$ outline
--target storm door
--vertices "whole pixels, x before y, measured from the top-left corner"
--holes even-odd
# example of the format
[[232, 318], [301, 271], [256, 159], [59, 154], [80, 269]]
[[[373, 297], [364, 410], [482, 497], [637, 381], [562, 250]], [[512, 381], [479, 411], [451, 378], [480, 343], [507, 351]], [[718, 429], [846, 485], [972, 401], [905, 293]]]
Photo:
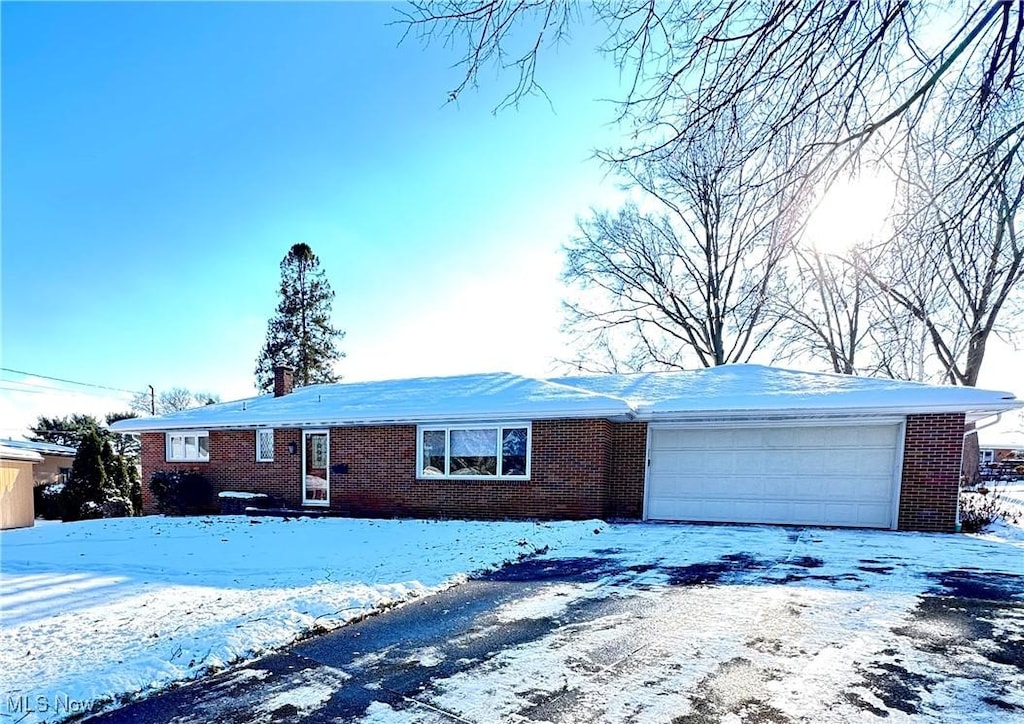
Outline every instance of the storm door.
[[328, 506], [330, 501], [329, 472], [330, 463], [329, 444], [329, 430], [303, 430], [302, 468], [303, 480], [303, 505], [311, 505]]

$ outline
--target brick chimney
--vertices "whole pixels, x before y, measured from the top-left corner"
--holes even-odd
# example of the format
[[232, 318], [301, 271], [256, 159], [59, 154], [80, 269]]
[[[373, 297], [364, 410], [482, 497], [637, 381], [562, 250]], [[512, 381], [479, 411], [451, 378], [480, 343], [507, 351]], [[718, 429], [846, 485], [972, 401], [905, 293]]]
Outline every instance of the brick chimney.
[[290, 366], [284, 365], [277, 365], [273, 367], [274, 379], [274, 397], [280, 397], [288, 394], [293, 390], [294, 384], [294, 370]]

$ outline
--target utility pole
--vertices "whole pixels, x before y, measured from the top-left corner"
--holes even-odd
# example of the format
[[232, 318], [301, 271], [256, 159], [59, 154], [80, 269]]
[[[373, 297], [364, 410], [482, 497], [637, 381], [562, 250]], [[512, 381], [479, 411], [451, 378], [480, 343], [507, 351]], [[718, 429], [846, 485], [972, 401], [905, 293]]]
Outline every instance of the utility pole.
[[151, 414], [155, 416], [155, 391], [153, 385], [147, 385], [150, 392], [151, 404]]

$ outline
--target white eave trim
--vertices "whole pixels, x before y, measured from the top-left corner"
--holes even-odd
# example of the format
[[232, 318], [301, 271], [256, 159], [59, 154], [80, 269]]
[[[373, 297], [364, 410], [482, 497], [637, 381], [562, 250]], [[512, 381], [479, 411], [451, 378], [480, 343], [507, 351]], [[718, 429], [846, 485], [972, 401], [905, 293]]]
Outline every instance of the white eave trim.
[[162, 422], [155, 418], [148, 424], [145, 418], [131, 420], [132, 426], [111, 428], [116, 433], [160, 432], [194, 430], [246, 430], [264, 427], [282, 428], [436, 424], [453, 424], [491, 422], [498, 420], [509, 422], [566, 419], [605, 419], [617, 422], [642, 421], [648, 422], [747, 421], [846, 418], [888, 418], [922, 414], [962, 413], [967, 415], [968, 421], [1000, 412], [1024, 407], [1024, 401], [1014, 399], [990, 403], [872, 407], [826, 407], [775, 409], [693, 410], [689, 411], [655, 412], [642, 410], [635, 412], [620, 407], [603, 409], [576, 410], [564, 409], [541, 412], [516, 411], [512, 412], [493, 411], [463, 415], [441, 412], [429, 415], [391, 416], [370, 416], [359, 418], [316, 418], [300, 417], [220, 422], [198, 419], [179, 422]]
[[[341, 427], [387, 425], [447, 424], [504, 422], [527, 422], [541, 420], [574, 419], [604, 419], [623, 422], [636, 420], [636, 416], [630, 411], [619, 407], [615, 409], [581, 411], [577, 410], [559, 410], [536, 413], [517, 411], [511, 413], [491, 412], [468, 415], [445, 413], [399, 417], [331, 418], [314, 419], [306, 418], [283, 418], [270, 420], [221, 422], [194, 420], [161, 424], [159, 420], [153, 419], [153, 425], [142, 425], [113, 429], [119, 433], [162, 432], [192, 430], [244, 430], [260, 428]], [[145, 418], [132, 422], [145, 423]]]
[[925, 414], [960, 413], [969, 416], [983, 417], [1024, 406], [1024, 401], [1013, 400], [999, 403], [969, 405], [926, 405], [895, 407], [798, 408], [762, 410], [754, 409], [732, 410], [698, 410], [678, 412], [639, 412], [635, 419], [654, 423], [677, 421], [736, 421], [814, 419], [845, 418], [889, 418]]

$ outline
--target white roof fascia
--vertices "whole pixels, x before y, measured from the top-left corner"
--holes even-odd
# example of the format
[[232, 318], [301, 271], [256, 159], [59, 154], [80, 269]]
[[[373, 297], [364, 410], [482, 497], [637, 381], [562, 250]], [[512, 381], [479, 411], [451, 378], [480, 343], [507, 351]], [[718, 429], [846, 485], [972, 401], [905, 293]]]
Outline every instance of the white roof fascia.
[[[581, 411], [577, 410], [559, 410], [530, 414], [517, 411], [506, 414], [489, 412], [485, 415], [448, 414], [414, 415], [399, 417], [388, 416], [351, 418], [283, 418], [248, 421], [231, 421], [191, 420], [180, 422], [162, 423], [156, 418], [137, 418], [130, 421], [134, 423], [130, 429], [119, 427], [116, 431], [121, 433], [156, 432], [190, 430], [234, 430], [268, 428], [337, 427], [437, 423], [492, 423], [527, 422], [539, 420], [570, 419], [610, 419], [616, 421], [630, 421], [637, 418], [626, 404], [615, 409]], [[150, 419], [153, 424], [146, 424]]]
[[971, 421], [971, 415], [983, 416], [1024, 406], [1024, 401], [1009, 400], [1000, 403], [980, 404], [936, 404], [886, 407], [830, 407], [762, 409], [753, 408], [729, 410], [697, 410], [681, 412], [653, 412], [641, 409], [636, 416], [636, 420], [653, 421], [743, 420], [792, 419], [823, 419], [833, 417], [888, 417], [926, 414], [965, 413]]

